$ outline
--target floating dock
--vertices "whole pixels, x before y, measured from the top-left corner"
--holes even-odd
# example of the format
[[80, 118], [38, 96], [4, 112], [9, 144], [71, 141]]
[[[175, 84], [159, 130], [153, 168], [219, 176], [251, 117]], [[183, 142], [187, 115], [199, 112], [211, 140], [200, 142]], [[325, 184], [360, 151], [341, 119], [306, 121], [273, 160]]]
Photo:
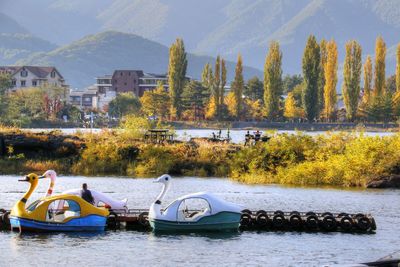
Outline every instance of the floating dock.
[[[240, 226], [239, 231], [287, 231], [310, 232], [336, 232], [359, 233], [363, 234], [374, 233], [376, 229], [375, 219], [369, 214], [365, 214], [359, 213], [355, 214], [322, 212], [302, 212], [294, 211], [290, 212], [276, 211], [267, 211], [263, 210], [253, 211], [247, 209], [242, 211]], [[148, 220], [148, 209], [130, 209], [128, 210], [111, 210], [107, 220], [107, 230], [118, 230], [122, 229], [144, 231], [150, 231], [151, 229]], [[10, 230], [9, 214], [9, 210], [0, 209], [0, 230]]]

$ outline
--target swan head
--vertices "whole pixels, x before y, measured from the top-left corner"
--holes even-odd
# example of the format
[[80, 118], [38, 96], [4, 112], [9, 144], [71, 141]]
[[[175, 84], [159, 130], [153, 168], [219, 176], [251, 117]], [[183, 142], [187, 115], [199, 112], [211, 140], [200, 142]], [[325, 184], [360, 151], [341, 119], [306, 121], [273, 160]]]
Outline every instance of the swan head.
[[171, 181], [171, 176], [167, 174], [165, 174], [159, 177], [155, 180], [154, 179], [154, 183], [161, 183], [165, 185], [168, 185]]
[[27, 175], [22, 179], [17, 180], [23, 182], [27, 182], [31, 184], [32, 185], [36, 185], [38, 184], [38, 180], [44, 178], [41, 176], [39, 177], [38, 175], [34, 173], [31, 173]]
[[53, 170], [48, 170], [41, 176], [39, 177], [44, 178], [49, 178], [53, 181], [55, 181], [56, 177], [57, 177], [57, 173]]

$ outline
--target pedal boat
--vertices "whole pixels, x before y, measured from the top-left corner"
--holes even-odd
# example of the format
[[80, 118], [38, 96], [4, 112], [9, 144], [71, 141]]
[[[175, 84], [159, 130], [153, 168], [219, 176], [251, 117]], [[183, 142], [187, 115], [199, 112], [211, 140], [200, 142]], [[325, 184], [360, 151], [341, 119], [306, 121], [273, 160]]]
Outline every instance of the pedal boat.
[[[96, 207], [77, 196], [65, 194], [42, 198], [35, 201], [26, 208], [26, 203], [29, 198], [36, 188], [39, 180], [44, 176], [39, 177], [35, 174], [28, 174], [22, 181], [30, 183], [30, 187], [27, 193], [14, 206], [10, 214], [10, 222], [12, 230], [40, 232], [71, 232], [94, 231], [104, 231], [106, 226], [106, 222], [109, 211], [105, 209]], [[60, 210], [60, 203], [63, 203]]]
[[[164, 231], [187, 231], [191, 232], [200, 231], [237, 231], [239, 227], [242, 207], [236, 204], [221, 199], [210, 193], [204, 192], [195, 193], [183, 196], [172, 202], [168, 207], [163, 210], [161, 208], [162, 201], [169, 187], [171, 180], [170, 175], [163, 175], [154, 182], [162, 183], [163, 187], [162, 191], [155, 202], [151, 206], [149, 212], [149, 221], [150, 225], [155, 232]], [[187, 206], [192, 204], [195, 206]]]

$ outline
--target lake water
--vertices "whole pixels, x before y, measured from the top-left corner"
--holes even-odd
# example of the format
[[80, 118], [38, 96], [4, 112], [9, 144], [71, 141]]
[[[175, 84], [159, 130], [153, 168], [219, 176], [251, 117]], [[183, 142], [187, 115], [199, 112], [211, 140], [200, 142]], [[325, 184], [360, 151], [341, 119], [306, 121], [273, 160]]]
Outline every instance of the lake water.
[[[176, 130], [176, 139], [183, 141], [187, 141], [194, 137], [212, 137], [214, 132], [217, 136], [219, 129], [183, 129], [179, 130]], [[73, 134], [79, 131], [82, 132], [92, 132], [97, 133], [101, 131], [101, 129], [74, 128], [65, 128], [63, 129], [29, 129], [30, 131], [39, 132], [44, 131], [59, 130], [66, 134]], [[229, 135], [233, 143], [244, 143], [247, 130], [232, 129], [229, 131]], [[367, 131], [362, 133], [368, 136], [389, 136], [395, 134], [395, 132], [369, 132]], [[334, 133], [335, 131], [328, 132], [326, 131], [304, 131], [304, 133], [313, 136], [317, 135], [330, 133]], [[281, 134], [280, 133], [294, 134], [297, 132], [293, 130], [273, 130], [266, 133]], [[226, 138], [228, 133], [226, 128], [221, 133], [221, 138]], [[254, 134], [254, 131], [250, 131], [250, 134]], [[260, 132], [265, 133], [267, 132], [263, 131]]]
[[[400, 250], [399, 226], [400, 222], [400, 190], [349, 190], [283, 187], [271, 185], [253, 186], [240, 184], [226, 179], [185, 177], [174, 179], [171, 189], [166, 196], [166, 203], [184, 194], [199, 191], [210, 191], [227, 200], [242, 204], [249, 209], [315, 211], [346, 212], [353, 213], [360, 212], [373, 214], [378, 228], [376, 234], [320, 233], [270, 232], [247, 232], [228, 234], [214, 234], [156, 235], [152, 233], [132, 231], [107, 231], [101, 234], [19, 234], [8, 232], [0, 232], [0, 266], [229, 266], [317, 266], [372, 261], [391, 253]], [[108, 193], [113, 197], [119, 199], [128, 198], [129, 208], [148, 208], [161, 189], [159, 184], [152, 183], [151, 179], [60, 177], [56, 182], [55, 194], [67, 189], [78, 188], [85, 181], [90, 188]], [[0, 208], [11, 208], [27, 189], [28, 184], [17, 182], [18, 176], [0, 176]], [[42, 180], [31, 200], [45, 195], [48, 181]]]

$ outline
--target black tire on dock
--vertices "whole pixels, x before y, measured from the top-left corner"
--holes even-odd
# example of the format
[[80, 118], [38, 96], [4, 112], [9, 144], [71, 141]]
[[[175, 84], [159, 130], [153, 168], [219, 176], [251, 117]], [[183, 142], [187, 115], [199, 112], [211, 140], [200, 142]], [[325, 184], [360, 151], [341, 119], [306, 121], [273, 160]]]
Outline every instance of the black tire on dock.
[[375, 231], [377, 228], [376, 223], [373, 217], [370, 218], [371, 222], [371, 230]]
[[291, 229], [294, 230], [301, 230], [303, 225], [303, 222], [301, 216], [298, 214], [294, 214], [290, 216], [289, 220]]
[[150, 222], [149, 224], [148, 218], [149, 212], [145, 211], [147, 212], [143, 212], [139, 214], [138, 219], [139, 223], [144, 227], [146, 227], [144, 228], [150, 227]]
[[259, 214], [258, 214], [256, 218], [256, 222], [259, 227], [263, 228], [267, 227], [269, 222], [269, 218], [267, 214], [265, 213], [261, 213]]
[[276, 214], [273, 216], [272, 223], [274, 228], [276, 229], [280, 229], [284, 228], [285, 224], [285, 218], [283, 214]]
[[363, 231], [367, 231], [371, 226], [371, 222], [368, 217], [364, 216], [362, 217], [358, 217], [357, 222], [357, 226], [359, 229], [359, 230]]
[[337, 217], [340, 218], [347, 216], [350, 216], [346, 213], [342, 212], [343, 213], [339, 213]]
[[324, 217], [322, 221], [322, 227], [327, 231], [335, 231], [337, 228], [337, 224], [336, 220], [333, 216], [329, 215], [328, 215]]
[[290, 211], [290, 215], [300, 215], [300, 212], [296, 211], [292, 211], [291, 213]]
[[330, 212], [324, 212], [324, 214], [323, 212], [321, 216], [323, 217], [330, 216], [334, 217], [332, 213]]
[[306, 216], [316, 216], [316, 213], [311, 211], [310, 211], [306, 213]]
[[343, 216], [340, 221], [340, 227], [342, 230], [347, 232], [352, 230], [354, 222], [352, 218], [349, 216]]
[[284, 216], [284, 212], [280, 210], [278, 210], [274, 212], [274, 215], [280, 215]]
[[353, 216], [353, 218], [358, 219], [364, 217], [365, 215], [361, 213], [357, 213], [357, 214]]
[[251, 215], [247, 213], [242, 213], [240, 221], [240, 227], [250, 227], [252, 219], [251, 220]]
[[308, 215], [306, 219], [306, 226], [308, 230], [313, 231], [318, 230], [319, 223], [318, 218], [316, 215]]
[[240, 212], [243, 214], [247, 214], [252, 215], [252, 211], [248, 209], [245, 209]]
[[115, 212], [111, 211], [113, 212], [110, 212], [108, 217], [107, 220], [107, 228], [114, 230], [118, 229], [119, 227], [118, 216]]
[[10, 212], [7, 212], [7, 211], [1, 215], [1, 222], [3, 226], [9, 226], [10, 224], [9, 216]]
[[266, 214], [268, 213], [264, 210], [259, 210], [256, 212], [256, 216], [258, 216], [260, 214]]

